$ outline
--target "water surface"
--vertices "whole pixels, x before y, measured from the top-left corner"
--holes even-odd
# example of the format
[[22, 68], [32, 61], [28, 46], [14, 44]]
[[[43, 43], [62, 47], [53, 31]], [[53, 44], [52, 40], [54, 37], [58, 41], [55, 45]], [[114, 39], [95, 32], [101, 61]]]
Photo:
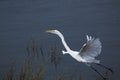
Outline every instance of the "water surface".
[[[119, 55], [120, 49], [120, 36], [119, 38], [120, 30], [120, 1], [116, 0], [102, 0], [98, 1], [94, 0], [1, 0], [0, 3], [0, 56], [0, 70], [1, 74], [5, 72], [8, 68], [11, 63], [17, 58], [18, 72], [20, 68], [20, 66], [25, 58], [25, 49], [27, 44], [31, 38], [37, 39], [41, 39], [44, 41], [45, 45], [44, 47], [48, 48], [51, 44], [55, 44], [54, 43], [58, 45], [60, 52], [63, 48], [64, 50], [63, 46], [57, 36], [49, 35], [45, 33], [45, 30], [52, 29], [57, 29], [61, 31], [64, 35], [67, 42], [71, 49], [77, 50], [79, 51], [81, 47], [85, 42], [86, 38], [85, 37], [86, 34], [96, 37], [100, 38], [100, 39], [102, 43], [102, 52], [98, 59], [100, 59], [102, 63], [114, 69], [115, 71], [115, 79], [119, 79], [120, 73], [120, 65], [119, 61], [120, 53]], [[83, 80], [88, 80], [88, 78], [92, 80], [96, 78], [93, 77], [97, 74], [84, 65], [78, 62], [73, 59], [68, 55], [64, 55], [66, 56], [63, 56], [64, 60], [64, 62], [62, 62], [63, 67], [67, 68], [68, 66], [68, 72], [74, 70], [74, 68], [76, 68], [80, 71], [78, 73], [82, 74], [83, 78]]]

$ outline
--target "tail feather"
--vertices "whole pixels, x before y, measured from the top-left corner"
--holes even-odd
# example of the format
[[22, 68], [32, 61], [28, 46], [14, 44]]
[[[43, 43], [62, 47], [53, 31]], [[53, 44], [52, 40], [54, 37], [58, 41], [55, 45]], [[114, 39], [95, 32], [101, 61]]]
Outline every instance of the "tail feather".
[[86, 56], [82, 58], [86, 60], [86, 62], [91, 63], [100, 63], [100, 60], [96, 60], [94, 57]]
[[100, 60], [92, 59], [93, 58], [89, 59], [86, 61], [89, 63], [100, 63]]
[[96, 63], [100, 63], [100, 60], [95, 60], [94, 58], [93, 62]]

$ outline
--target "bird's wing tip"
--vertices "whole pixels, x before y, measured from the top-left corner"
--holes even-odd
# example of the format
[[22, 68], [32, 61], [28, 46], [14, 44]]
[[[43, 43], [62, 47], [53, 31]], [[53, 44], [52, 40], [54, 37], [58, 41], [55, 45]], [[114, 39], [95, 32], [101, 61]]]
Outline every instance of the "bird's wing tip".
[[87, 41], [94, 39], [92, 36], [86, 35]]
[[89, 41], [89, 37], [90, 36], [86, 35], [87, 41]]

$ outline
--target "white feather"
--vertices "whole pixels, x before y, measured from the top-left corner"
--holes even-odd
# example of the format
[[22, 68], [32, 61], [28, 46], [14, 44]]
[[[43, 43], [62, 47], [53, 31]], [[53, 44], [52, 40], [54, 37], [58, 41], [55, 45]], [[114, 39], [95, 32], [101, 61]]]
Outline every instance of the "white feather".
[[75, 59], [80, 62], [89, 63], [93, 63], [91, 62], [95, 63], [99, 63], [99, 61], [94, 59], [96, 58], [95, 57], [99, 55], [101, 51], [101, 43], [99, 39], [95, 39], [90, 36], [86, 35], [87, 41], [83, 46], [80, 51], [74, 51], [70, 49], [65, 40], [64, 37], [60, 31], [56, 30], [47, 30], [46, 32], [52, 33], [58, 35], [60, 38], [62, 42], [64, 47], [65, 47], [66, 51], [62, 51], [63, 54], [69, 54], [70, 55]]
[[87, 34], [87, 41], [83, 46], [80, 51], [80, 53], [79, 53], [82, 58], [88, 61], [94, 61], [96, 56], [98, 56], [101, 52], [101, 46], [102, 48], [100, 40], [97, 38], [95, 39], [90, 36], [90, 38]]

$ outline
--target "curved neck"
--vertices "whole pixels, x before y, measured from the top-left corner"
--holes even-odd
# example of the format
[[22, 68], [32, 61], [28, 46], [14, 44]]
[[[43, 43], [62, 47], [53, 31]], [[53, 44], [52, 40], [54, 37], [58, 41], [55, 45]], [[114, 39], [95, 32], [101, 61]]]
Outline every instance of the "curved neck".
[[65, 40], [63, 35], [59, 32], [57, 35], [60, 37], [63, 44], [66, 50], [69, 51], [71, 50], [68, 46]]

